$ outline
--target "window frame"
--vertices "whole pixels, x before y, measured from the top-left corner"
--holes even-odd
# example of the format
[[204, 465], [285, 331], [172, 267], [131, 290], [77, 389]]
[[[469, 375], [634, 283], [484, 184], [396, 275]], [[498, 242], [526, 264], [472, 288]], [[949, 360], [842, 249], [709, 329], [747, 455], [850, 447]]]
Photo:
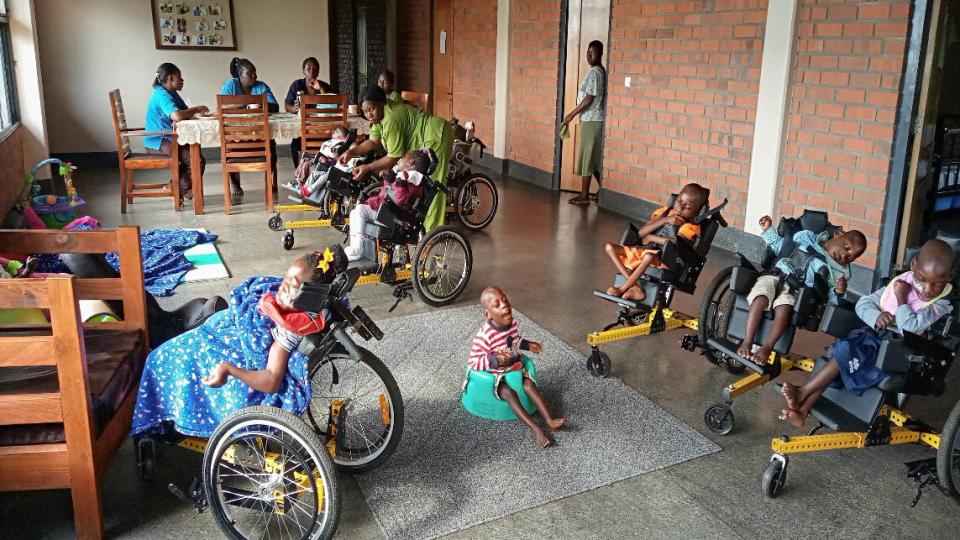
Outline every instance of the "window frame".
[[0, 98], [6, 102], [0, 103], [0, 107], [6, 108], [9, 115], [9, 124], [0, 128], [0, 140], [5, 139], [20, 123], [20, 113], [18, 104], [16, 82], [14, 72], [14, 63], [10, 31], [9, 12], [4, 2], [0, 2], [0, 45], [3, 63], [0, 67], [0, 82], [6, 90], [5, 95]]

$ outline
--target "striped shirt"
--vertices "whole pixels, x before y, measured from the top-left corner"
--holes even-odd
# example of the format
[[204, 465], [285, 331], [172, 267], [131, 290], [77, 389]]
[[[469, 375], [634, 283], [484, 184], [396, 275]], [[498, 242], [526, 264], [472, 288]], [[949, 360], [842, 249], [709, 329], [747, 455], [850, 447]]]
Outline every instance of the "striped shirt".
[[[468, 368], [472, 370], [489, 371], [507, 371], [520, 369], [520, 350], [528, 350], [528, 342], [523, 337], [515, 320], [507, 328], [498, 328], [491, 321], [487, 320], [473, 339], [471, 350], [468, 360]], [[515, 360], [514, 364], [507, 368], [500, 368], [496, 358], [495, 351], [503, 346], [511, 351], [511, 355]]]

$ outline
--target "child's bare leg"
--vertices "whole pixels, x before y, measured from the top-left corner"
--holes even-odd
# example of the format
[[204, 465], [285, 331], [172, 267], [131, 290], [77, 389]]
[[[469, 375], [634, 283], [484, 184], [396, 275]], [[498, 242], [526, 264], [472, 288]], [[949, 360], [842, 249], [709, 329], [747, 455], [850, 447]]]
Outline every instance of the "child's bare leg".
[[628, 277], [625, 283], [619, 289], [622, 297], [629, 300], [640, 301], [644, 300], [646, 295], [644, 289], [636, 285], [640, 278], [651, 265], [659, 262], [659, 258], [655, 254], [649, 253], [642, 257], [641, 262]]
[[525, 424], [530, 430], [537, 444], [543, 449], [549, 446], [553, 443], [544, 432], [542, 428], [536, 424], [532, 417], [525, 411], [516, 393], [505, 383], [501, 383], [497, 391], [499, 397], [508, 403], [513, 411], [521, 422]]
[[618, 244], [608, 243], [605, 246], [605, 251], [613, 262], [616, 267], [618, 272], [625, 278], [629, 277], [630, 273], [630, 270], [626, 268], [621, 258], [625, 253], [624, 247]]
[[746, 359], [750, 359], [752, 355], [752, 348], [756, 333], [769, 303], [769, 299], [766, 296], [762, 295], [756, 297], [751, 304], [748, 314], [746, 324], [744, 338], [737, 352], [742, 357]]
[[763, 364], [769, 361], [769, 358], [773, 348], [777, 341], [783, 334], [787, 327], [793, 311], [792, 305], [778, 305], [774, 310], [774, 324], [771, 332], [758, 350], [753, 355], [751, 360], [758, 364]]
[[840, 374], [839, 363], [832, 357], [823, 368], [808, 379], [804, 385], [800, 387], [785, 384], [783, 388], [784, 397], [787, 401], [788, 408], [781, 411], [780, 420], [786, 420], [798, 427], [802, 425], [813, 406], [827, 388]]
[[553, 417], [549, 411], [545, 401], [536, 384], [530, 379], [525, 377], [523, 381], [523, 388], [535, 406], [537, 410], [546, 423], [547, 427], [550, 431], [557, 431], [567, 424], [565, 417]]

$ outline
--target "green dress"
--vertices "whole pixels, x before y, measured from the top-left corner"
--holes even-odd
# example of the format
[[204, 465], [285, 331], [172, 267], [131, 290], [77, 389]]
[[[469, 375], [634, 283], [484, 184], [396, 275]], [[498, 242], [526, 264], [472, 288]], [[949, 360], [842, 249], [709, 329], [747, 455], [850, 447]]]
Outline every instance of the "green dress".
[[[371, 127], [370, 138], [380, 142], [389, 157], [399, 158], [410, 151], [425, 147], [431, 149], [437, 154], [438, 163], [432, 178], [446, 186], [448, 168], [453, 146], [453, 134], [451, 125], [448, 121], [440, 117], [430, 115], [406, 104], [389, 101], [384, 106], [383, 120]], [[424, 225], [426, 232], [444, 224], [446, 205], [446, 194], [442, 192], [435, 197], [425, 219]]]

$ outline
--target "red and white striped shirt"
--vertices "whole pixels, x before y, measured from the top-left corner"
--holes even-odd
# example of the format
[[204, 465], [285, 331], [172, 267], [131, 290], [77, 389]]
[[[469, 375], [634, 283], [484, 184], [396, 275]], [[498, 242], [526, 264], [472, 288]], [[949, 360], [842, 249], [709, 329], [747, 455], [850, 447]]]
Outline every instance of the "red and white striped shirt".
[[[527, 342], [523, 338], [515, 319], [509, 327], [502, 329], [498, 328], [488, 319], [483, 325], [473, 340], [470, 354], [468, 360], [468, 366], [470, 370], [493, 371], [509, 371], [521, 368], [519, 351], [528, 349]], [[516, 361], [513, 365], [507, 368], [500, 368], [496, 360], [495, 351], [502, 347], [508, 348]]]

